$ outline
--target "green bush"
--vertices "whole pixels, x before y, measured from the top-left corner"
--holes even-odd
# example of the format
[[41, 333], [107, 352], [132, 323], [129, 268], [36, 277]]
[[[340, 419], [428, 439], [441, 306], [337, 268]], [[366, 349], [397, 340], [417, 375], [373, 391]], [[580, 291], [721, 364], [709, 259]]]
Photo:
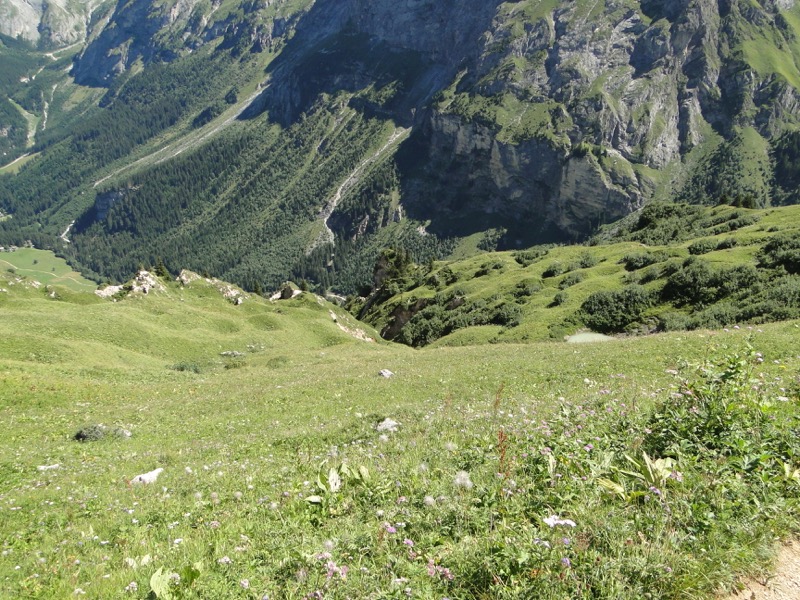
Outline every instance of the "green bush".
[[169, 368], [176, 371], [183, 372], [192, 372], [198, 374], [201, 372], [201, 367], [197, 363], [187, 362], [180, 362], [170, 366]]
[[639, 285], [628, 285], [620, 290], [595, 292], [586, 299], [581, 307], [585, 322], [592, 330], [602, 333], [616, 333], [624, 331], [626, 327], [639, 321], [646, 310], [652, 306], [653, 300], [651, 292]]
[[564, 290], [585, 280], [587, 276], [583, 273], [577, 272], [573, 272], [568, 274], [563, 278], [559, 284], [559, 289]]
[[527, 250], [519, 251], [513, 253], [514, 260], [524, 268], [546, 256], [549, 251], [550, 246], [537, 246], [539, 247], [534, 247]]
[[689, 253], [693, 255], [699, 255], [707, 253], [717, 249], [717, 243], [714, 239], [706, 238], [704, 239], [697, 240], [689, 245], [688, 248]]
[[627, 271], [634, 271], [657, 263], [662, 262], [668, 258], [667, 254], [664, 252], [635, 252], [624, 255], [621, 261]]
[[543, 271], [542, 276], [543, 278], [556, 277], [568, 271], [561, 262], [555, 262], [551, 264]]
[[475, 273], [475, 277], [481, 277], [487, 275], [494, 270], [498, 271], [502, 271], [504, 267], [503, 261], [495, 260], [483, 263]]
[[515, 298], [519, 299], [531, 296], [542, 290], [542, 284], [538, 282], [522, 281], [517, 284], [512, 292]]
[[566, 302], [568, 298], [568, 294], [564, 291], [559, 291], [561, 292], [556, 293], [550, 305], [552, 307], [560, 306]]
[[599, 263], [599, 259], [596, 256], [589, 252], [585, 252], [580, 255], [577, 263], [579, 268], [590, 268], [595, 266]]
[[720, 286], [724, 282], [719, 272], [712, 268], [706, 261], [690, 256], [677, 271], [670, 275], [662, 292], [665, 299], [670, 300], [679, 305], [686, 304], [704, 304], [712, 302], [720, 297]]
[[786, 235], [772, 238], [761, 250], [759, 254], [759, 266], [763, 268], [772, 268], [783, 267], [788, 273], [795, 274], [800, 273], [800, 236], [794, 235]]

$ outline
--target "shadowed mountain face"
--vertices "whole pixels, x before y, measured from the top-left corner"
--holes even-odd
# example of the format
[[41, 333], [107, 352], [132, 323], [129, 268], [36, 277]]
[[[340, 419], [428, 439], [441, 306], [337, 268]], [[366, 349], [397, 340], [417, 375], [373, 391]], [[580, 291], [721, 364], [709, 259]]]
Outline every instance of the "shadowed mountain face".
[[[109, 88], [100, 105], [60, 138], [83, 154], [81, 165], [53, 159], [56, 143], [13, 181], [0, 181], [0, 209], [17, 217], [0, 230], [40, 236], [45, 246], [76, 217], [73, 258], [99, 274], [118, 276], [155, 257], [246, 283], [300, 276], [339, 281], [350, 268], [362, 282], [379, 245], [430, 246], [494, 229], [489, 247], [512, 248], [542, 242], [584, 239], [600, 225], [622, 217], [654, 198], [710, 203], [731, 197], [755, 206], [794, 199], [790, 183], [799, 144], [785, 136], [799, 125], [800, 10], [789, 0], [754, 3], [745, 1], [525, 0], [516, 1], [336, 0], [226, 4], [196, 0], [160, 3], [132, 0], [112, 7], [90, 27], [88, 42], [75, 58], [72, 73], [79, 84]], [[66, 173], [38, 189], [37, 182], [61, 168]], [[236, 241], [237, 252], [215, 237], [223, 233]]]

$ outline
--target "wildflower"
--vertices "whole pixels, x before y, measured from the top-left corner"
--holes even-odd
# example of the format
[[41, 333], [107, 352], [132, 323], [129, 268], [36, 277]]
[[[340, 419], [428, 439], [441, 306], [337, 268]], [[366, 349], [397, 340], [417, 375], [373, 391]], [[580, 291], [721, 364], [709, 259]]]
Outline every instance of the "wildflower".
[[124, 589], [124, 591], [132, 593], [138, 591], [138, 583], [135, 581], [131, 581]]
[[568, 568], [571, 567], [571, 562], [569, 558], [568, 557], [564, 557], [561, 559], [561, 563], [563, 566]]
[[183, 542], [183, 538], [176, 538], [173, 540], [173, 544], [176, 545], [178, 545], [182, 543]]
[[435, 505], [436, 501], [433, 496], [427, 495], [426, 495], [423, 500], [424, 505], [430, 507]]
[[550, 543], [548, 541], [539, 539], [539, 538], [534, 539], [534, 545], [539, 545], [548, 549], [552, 548], [551, 547]]
[[179, 574], [177, 573], [171, 573], [169, 577], [170, 581], [173, 585], [179, 585], [181, 579]]
[[234, 498], [236, 501], [240, 501], [242, 499], [243, 495], [241, 492], [237, 491], [234, 494]]
[[76, 588], [73, 593], [75, 595], [86, 595], [86, 592], [81, 588]]
[[384, 528], [388, 533], [393, 534], [397, 531], [395, 527], [388, 523], [384, 523]]
[[209, 523], [209, 527], [213, 529], [218, 529], [220, 526], [221, 525], [219, 521], [215, 520], [214, 520]]
[[571, 527], [575, 527], [576, 523], [574, 521], [567, 519], [562, 519], [556, 515], [552, 515], [544, 519], [543, 518], [543, 522], [551, 527], [562, 525]]
[[227, 555], [217, 560], [218, 564], [225, 565], [229, 565], [233, 562]]
[[408, 545], [406, 546], [412, 547], [414, 546], [414, 542], [411, 539], [407, 538], [405, 540], [404, 538], [403, 544]]
[[212, 492], [210, 495], [210, 499], [213, 504], [219, 504], [219, 496], [216, 492]]
[[193, 472], [192, 468], [188, 466], [186, 467], [185, 468], [185, 472], [188, 474], [192, 474]]
[[396, 432], [400, 424], [392, 419], [390, 418], [386, 418], [380, 423], [376, 426], [376, 430], [380, 432]]
[[468, 472], [462, 470], [457, 473], [454, 479], [454, 485], [457, 487], [463, 488], [468, 490], [472, 489], [473, 485]]
[[387, 443], [389, 440], [388, 436], [385, 434], [381, 434], [379, 437], [379, 441], [383, 443]]
[[458, 447], [455, 443], [451, 442], [447, 442], [444, 444], [444, 448], [448, 451], [452, 452], [457, 451]]
[[240, 582], [240, 587], [246, 590], [250, 588], [250, 583], [248, 579], [242, 579]]

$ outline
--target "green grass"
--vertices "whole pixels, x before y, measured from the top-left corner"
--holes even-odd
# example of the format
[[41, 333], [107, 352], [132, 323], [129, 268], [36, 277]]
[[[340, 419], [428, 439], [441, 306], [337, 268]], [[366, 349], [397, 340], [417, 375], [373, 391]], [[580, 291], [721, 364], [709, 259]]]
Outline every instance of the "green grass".
[[[5, 573], [1, 595], [8, 598], [65, 597], [84, 591], [89, 598], [148, 597], [152, 588], [159, 598], [304, 598], [318, 591], [328, 598], [402, 597], [449, 598], [641, 598], [648, 590], [658, 598], [707, 597], [717, 588], [732, 586], [734, 574], [761, 566], [776, 535], [788, 535], [796, 526], [798, 486], [783, 476], [778, 455], [746, 472], [736, 465], [712, 475], [707, 461], [677, 460], [683, 482], [663, 482], [664, 500], [647, 495], [622, 452], [642, 462], [641, 445], [650, 414], [670, 398], [677, 381], [666, 370], [679, 368], [682, 359], [697, 363], [717, 349], [727, 354], [744, 351], [747, 337], [763, 355], [764, 393], [791, 397], [785, 408], [797, 409], [797, 322], [765, 326], [758, 331], [676, 333], [595, 344], [486, 345], [416, 350], [394, 344], [362, 342], [338, 327], [370, 329], [311, 294], [273, 303], [250, 296], [238, 307], [223, 299], [216, 285], [200, 281], [114, 302], [79, 292], [55, 302], [45, 291], [18, 282], [0, 296], [0, 422], [7, 433], [0, 442], [0, 572]], [[79, 443], [70, 436], [91, 423], [129, 429], [133, 437]], [[757, 504], [736, 481], [736, 472], [774, 477], [778, 483], [761, 486]], [[159, 467], [165, 469], [155, 485], [128, 485], [131, 478]], [[548, 527], [542, 520], [552, 514], [575, 521], [577, 527]], [[388, 416], [400, 423], [399, 431], [382, 434], [374, 427]], [[601, 477], [625, 486], [624, 497], [604, 490]], [[378, 376], [380, 368], [395, 372], [391, 379]], [[220, 355], [227, 350], [242, 353], [234, 359]], [[740, 495], [731, 504], [725, 488]], [[177, 572], [174, 584], [159, 580]]]
[[29, 148], [34, 145], [36, 133], [41, 117], [27, 111], [10, 97], [9, 102], [15, 107], [26, 120], [28, 127], [28, 138], [27, 147]]
[[55, 256], [52, 252], [30, 248], [20, 248], [13, 252], [6, 252], [0, 253], [0, 270], [5, 271], [12, 269], [17, 275], [38, 281], [46, 286], [50, 285], [61, 286], [73, 291], [93, 291], [97, 286], [96, 282], [86, 279], [76, 272], [62, 259]]

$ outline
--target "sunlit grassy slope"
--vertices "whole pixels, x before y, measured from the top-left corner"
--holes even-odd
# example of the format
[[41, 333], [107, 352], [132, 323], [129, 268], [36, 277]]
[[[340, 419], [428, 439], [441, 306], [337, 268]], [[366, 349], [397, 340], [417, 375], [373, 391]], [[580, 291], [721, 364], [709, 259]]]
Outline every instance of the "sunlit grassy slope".
[[19, 276], [26, 277], [46, 285], [50, 284], [62, 286], [73, 291], [93, 291], [96, 287], [96, 283], [86, 279], [76, 272], [62, 259], [55, 256], [52, 252], [40, 250], [33, 248], [20, 248], [13, 252], [6, 252], [0, 253], [0, 269], [8, 272], [12, 271]]
[[[671, 327], [676, 318], [701, 322], [701, 326], [723, 326], [746, 320], [747, 310], [739, 310], [757, 297], [772, 302], [774, 286], [798, 282], [794, 277], [780, 279], [786, 272], [771, 271], [760, 261], [766, 245], [775, 239], [800, 240], [800, 205], [756, 210], [722, 205], [715, 207], [694, 207], [686, 205], [666, 205], [663, 214], [653, 205], [606, 228], [589, 244], [542, 247], [512, 252], [484, 252], [417, 268], [396, 284], [396, 293], [368, 306], [362, 317], [381, 331], [396, 322], [401, 311], [413, 316], [404, 329], [414, 345], [457, 345], [493, 342], [522, 342], [562, 338], [588, 325], [580, 310], [592, 293], [617, 291], [638, 284], [651, 295], [649, 307], [629, 326], [629, 331]], [[714, 272], [746, 268], [749, 280], [740, 284], [743, 288], [698, 301], [675, 301], [663, 289], [681, 275], [672, 276], [686, 266], [691, 258]], [[450, 317], [461, 305], [453, 304], [456, 297], [481, 306], [463, 317], [463, 323]], [[775, 301], [788, 309], [797, 308], [797, 298], [785, 297]], [[651, 256], [645, 266], [633, 265], [629, 257]], [[761, 316], [752, 319], [775, 320]]]
[[[3, 272], [0, 296], [0, 497], [0, 596], [8, 598], [147, 598], [350, 598], [586, 598], [703, 597], [766, 561], [775, 536], [789, 533], [796, 524], [798, 487], [791, 474], [800, 454], [776, 449], [733, 466], [720, 457], [715, 474], [687, 454], [671, 466], [682, 480], [655, 480], [666, 500], [626, 473], [637, 470], [622, 453], [641, 463], [649, 412], [675, 392], [673, 370], [717, 352], [746, 354], [747, 338], [762, 355], [753, 376], [788, 419], [797, 404], [797, 322], [755, 328], [670, 334], [580, 345], [552, 342], [418, 350], [354, 337], [355, 329], [376, 338], [369, 328], [310, 293], [276, 303], [250, 296], [238, 307], [223, 298], [217, 283], [201, 281], [115, 300], [53, 286], [45, 288]], [[71, 438], [78, 429], [93, 423], [128, 429], [133, 435], [81, 443]], [[741, 477], [773, 477], [777, 485], [751, 501]], [[134, 475], [165, 469], [153, 485], [129, 485]], [[626, 486], [623, 495], [610, 494], [598, 483], [605, 476]], [[577, 523], [550, 527], [542, 520], [554, 515]], [[387, 416], [400, 424], [396, 431], [375, 429]]]

